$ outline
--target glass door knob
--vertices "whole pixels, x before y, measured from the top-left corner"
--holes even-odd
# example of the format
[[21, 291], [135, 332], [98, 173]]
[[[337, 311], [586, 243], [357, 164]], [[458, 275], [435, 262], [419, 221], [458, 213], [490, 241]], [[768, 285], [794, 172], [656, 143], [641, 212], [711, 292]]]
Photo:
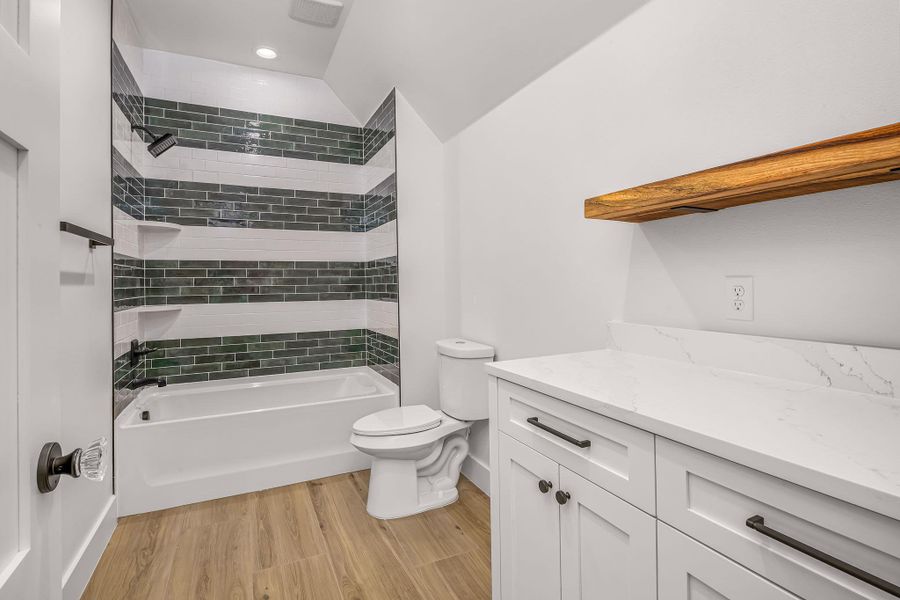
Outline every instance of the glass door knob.
[[93, 441], [86, 449], [78, 448], [67, 455], [63, 455], [60, 444], [56, 442], [45, 443], [40, 453], [37, 468], [37, 483], [40, 493], [49, 493], [56, 489], [60, 476], [65, 475], [75, 478], [83, 476], [87, 479], [94, 481], [101, 481], [105, 478], [109, 462], [108, 441], [104, 436]]

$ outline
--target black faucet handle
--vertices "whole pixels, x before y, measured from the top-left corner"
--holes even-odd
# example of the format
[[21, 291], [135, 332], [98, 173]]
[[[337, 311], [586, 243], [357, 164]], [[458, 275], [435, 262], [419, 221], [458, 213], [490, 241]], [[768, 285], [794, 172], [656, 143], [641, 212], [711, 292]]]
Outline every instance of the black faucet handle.
[[145, 346], [142, 348], [138, 339], [131, 340], [130, 355], [130, 360], [131, 366], [137, 366], [141, 357], [150, 354], [159, 350], [159, 348]]

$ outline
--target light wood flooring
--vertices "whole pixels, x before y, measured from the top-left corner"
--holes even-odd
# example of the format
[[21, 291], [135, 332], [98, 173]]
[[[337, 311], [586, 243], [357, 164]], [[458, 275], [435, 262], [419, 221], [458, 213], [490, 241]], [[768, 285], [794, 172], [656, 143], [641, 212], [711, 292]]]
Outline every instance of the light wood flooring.
[[451, 506], [403, 519], [380, 521], [369, 516], [365, 509], [369, 471], [359, 472], [121, 519], [83, 596], [82, 600], [202, 599], [329, 600], [473, 600], [490, 598], [490, 523], [488, 498], [464, 477], [459, 481], [460, 500]]

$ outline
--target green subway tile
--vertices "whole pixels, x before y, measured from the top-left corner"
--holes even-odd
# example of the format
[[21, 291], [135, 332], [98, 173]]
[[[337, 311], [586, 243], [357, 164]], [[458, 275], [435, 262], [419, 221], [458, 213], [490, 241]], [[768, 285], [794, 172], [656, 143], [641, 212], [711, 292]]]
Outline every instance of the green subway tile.
[[236, 378], [240, 378], [249, 376], [249, 370], [230, 370], [226, 371], [213, 372], [209, 374], [209, 380], [216, 380]]
[[265, 367], [267, 368], [249, 369], [249, 376], [255, 376], [272, 375], [281, 374], [285, 373], [285, 367]]
[[205, 346], [210, 346], [217, 345], [222, 343], [223, 338], [219, 337], [208, 337], [204, 338], [188, 338], [180, 340], [180, 347]]
[[208, 381], [208, 375], [204, 373], [199, 374], [179, 375], [166, 378], [169, 384], [187, 383], [204, 381]]
[[205, 373], [222, 370], [222, 363], [209, 363], [207, 364], [191, 365], [182, 367], [182, 374]]

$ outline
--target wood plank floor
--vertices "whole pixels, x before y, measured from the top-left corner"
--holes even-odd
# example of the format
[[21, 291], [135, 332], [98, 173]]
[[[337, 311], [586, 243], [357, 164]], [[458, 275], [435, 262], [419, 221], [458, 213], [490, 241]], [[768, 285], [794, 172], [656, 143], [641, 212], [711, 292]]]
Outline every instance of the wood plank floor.
[[474, 600], [490, 598], [490, 523], [488, 498], [464, 477], [459, 481], [460, 501], [451, 506], [403, 519], [382, 522], [367, 515], [365, 508], [369, 471], [359, 472], [121, 519], [82, 598], [86, 600], [202, 599], [321, 600]]

